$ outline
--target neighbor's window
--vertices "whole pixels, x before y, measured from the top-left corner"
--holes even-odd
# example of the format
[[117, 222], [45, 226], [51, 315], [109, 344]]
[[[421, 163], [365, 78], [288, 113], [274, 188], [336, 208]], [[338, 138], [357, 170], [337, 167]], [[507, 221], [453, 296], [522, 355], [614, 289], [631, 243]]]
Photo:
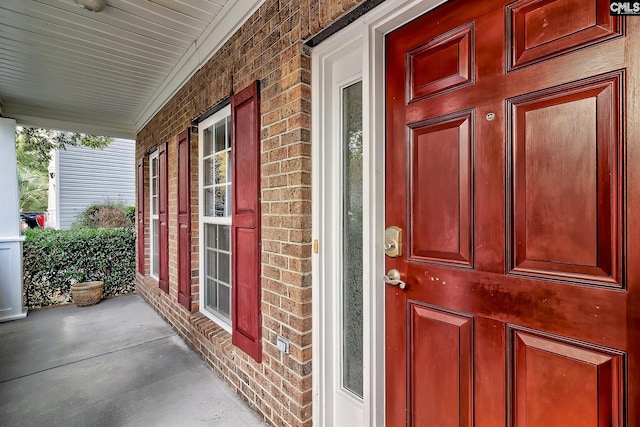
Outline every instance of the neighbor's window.
[[159, 172], [158, 151], [156, 151], [150, 155], [150, 160], [149, 165], [150, 171], [149, 175], [150, 179], [150, 218], [151, 222], [150, 226], [151, 238], [151, 264], [151, 275], [157, 279], [159, 275], [159, 191]]
[[201, 282], [200, 304], [201, 310], [206, 315], [229, 329], [231, 324], [231, 249], [230, 231], [231, 225], [231, 149], [230, 132], [230, 107], [227, 106], [199, 124], [199, 154], [200, 222], [200, 250]]

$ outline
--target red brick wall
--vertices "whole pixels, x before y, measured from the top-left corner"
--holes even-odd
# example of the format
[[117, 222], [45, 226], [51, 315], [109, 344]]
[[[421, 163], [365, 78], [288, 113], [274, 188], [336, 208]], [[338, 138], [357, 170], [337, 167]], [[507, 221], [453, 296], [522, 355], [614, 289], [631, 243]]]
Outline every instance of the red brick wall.
[[[202, 356], [205, 361], [226, 380], [249, 405], [259, 411], [269, 423], [278, 426], [310, 426], [312, 412], [311, 355], [311, 77], [310, 51], [303, 43], [364, 0], [267, 0], [260, 8], [205, 66], [198, 71], [137, 135], [137, 158], [159, 143], [168, 140], [169, 188], [169, 237], [170, 291], [168, 295], [160, 291], [156, 280], [138, 273], [136, 281], [137, 290]], [[231, 344], [231, 335], [198, 312], [198, 270], [199, 266], [198, 217], [198, 161], [197, 134], [192, 133], [192, 312], [187, 312], [177, 301], [177, 134], [192, 124], [192, 120], [236, 91], [243, 89], [256, 79], [261, 81], [261, 129], [262, 253], [262, 281], [263, 362], [259, 364]], [[291, 354], [285, 355], [278, 351], [275, 344], [277, 334], [291, 341]], [[148, 167], [145, 174], [145, 216], [149, 216]], [[144, 247], [148, 274], [149, 268], [148, 227]]]

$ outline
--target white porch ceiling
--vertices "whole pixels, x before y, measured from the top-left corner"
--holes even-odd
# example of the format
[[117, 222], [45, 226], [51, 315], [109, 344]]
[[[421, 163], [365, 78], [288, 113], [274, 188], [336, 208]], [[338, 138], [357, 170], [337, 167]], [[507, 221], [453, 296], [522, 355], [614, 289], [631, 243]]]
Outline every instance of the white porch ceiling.
[[159, 109], [212, 55], [257, 8], [265, 0], [107, 0], [107, 7], [99, 13], [83, 10], [72, 0], [0, 0], [0, 115], [16, 119], [21, 124], [127, 138], [132, 138]]

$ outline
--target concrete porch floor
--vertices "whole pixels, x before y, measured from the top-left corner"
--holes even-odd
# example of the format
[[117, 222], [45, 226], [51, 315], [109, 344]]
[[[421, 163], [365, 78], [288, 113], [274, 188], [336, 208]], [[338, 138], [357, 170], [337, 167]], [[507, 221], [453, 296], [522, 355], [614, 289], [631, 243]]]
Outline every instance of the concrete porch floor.
[[27, 319], [0, 324], [0, 426], [243, 426], [264, 426], [257, 414], [247, 407], [231, 390], [161, 318], [140, 296], [132, 295], [105, 300], [92, 307], [81, 308], [70, 306], [29, 312]]

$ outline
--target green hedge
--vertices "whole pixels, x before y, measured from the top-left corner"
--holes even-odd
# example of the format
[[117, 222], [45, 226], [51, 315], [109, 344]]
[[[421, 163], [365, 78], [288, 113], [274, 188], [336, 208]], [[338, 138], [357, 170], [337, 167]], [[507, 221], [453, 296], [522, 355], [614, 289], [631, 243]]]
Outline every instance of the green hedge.
[[135, 231], [131, 228], [105, 228], [103, 229], [43, 230], [36, 229], [26, 230], [25, 235], [23, 266], [25, 297], [26, 304], [30, 308], [42, 307], [71, 302], [70, 286], [78, 282], [94, 280], [104, 280], [104, 297], [133, 292], [135, 275]]

